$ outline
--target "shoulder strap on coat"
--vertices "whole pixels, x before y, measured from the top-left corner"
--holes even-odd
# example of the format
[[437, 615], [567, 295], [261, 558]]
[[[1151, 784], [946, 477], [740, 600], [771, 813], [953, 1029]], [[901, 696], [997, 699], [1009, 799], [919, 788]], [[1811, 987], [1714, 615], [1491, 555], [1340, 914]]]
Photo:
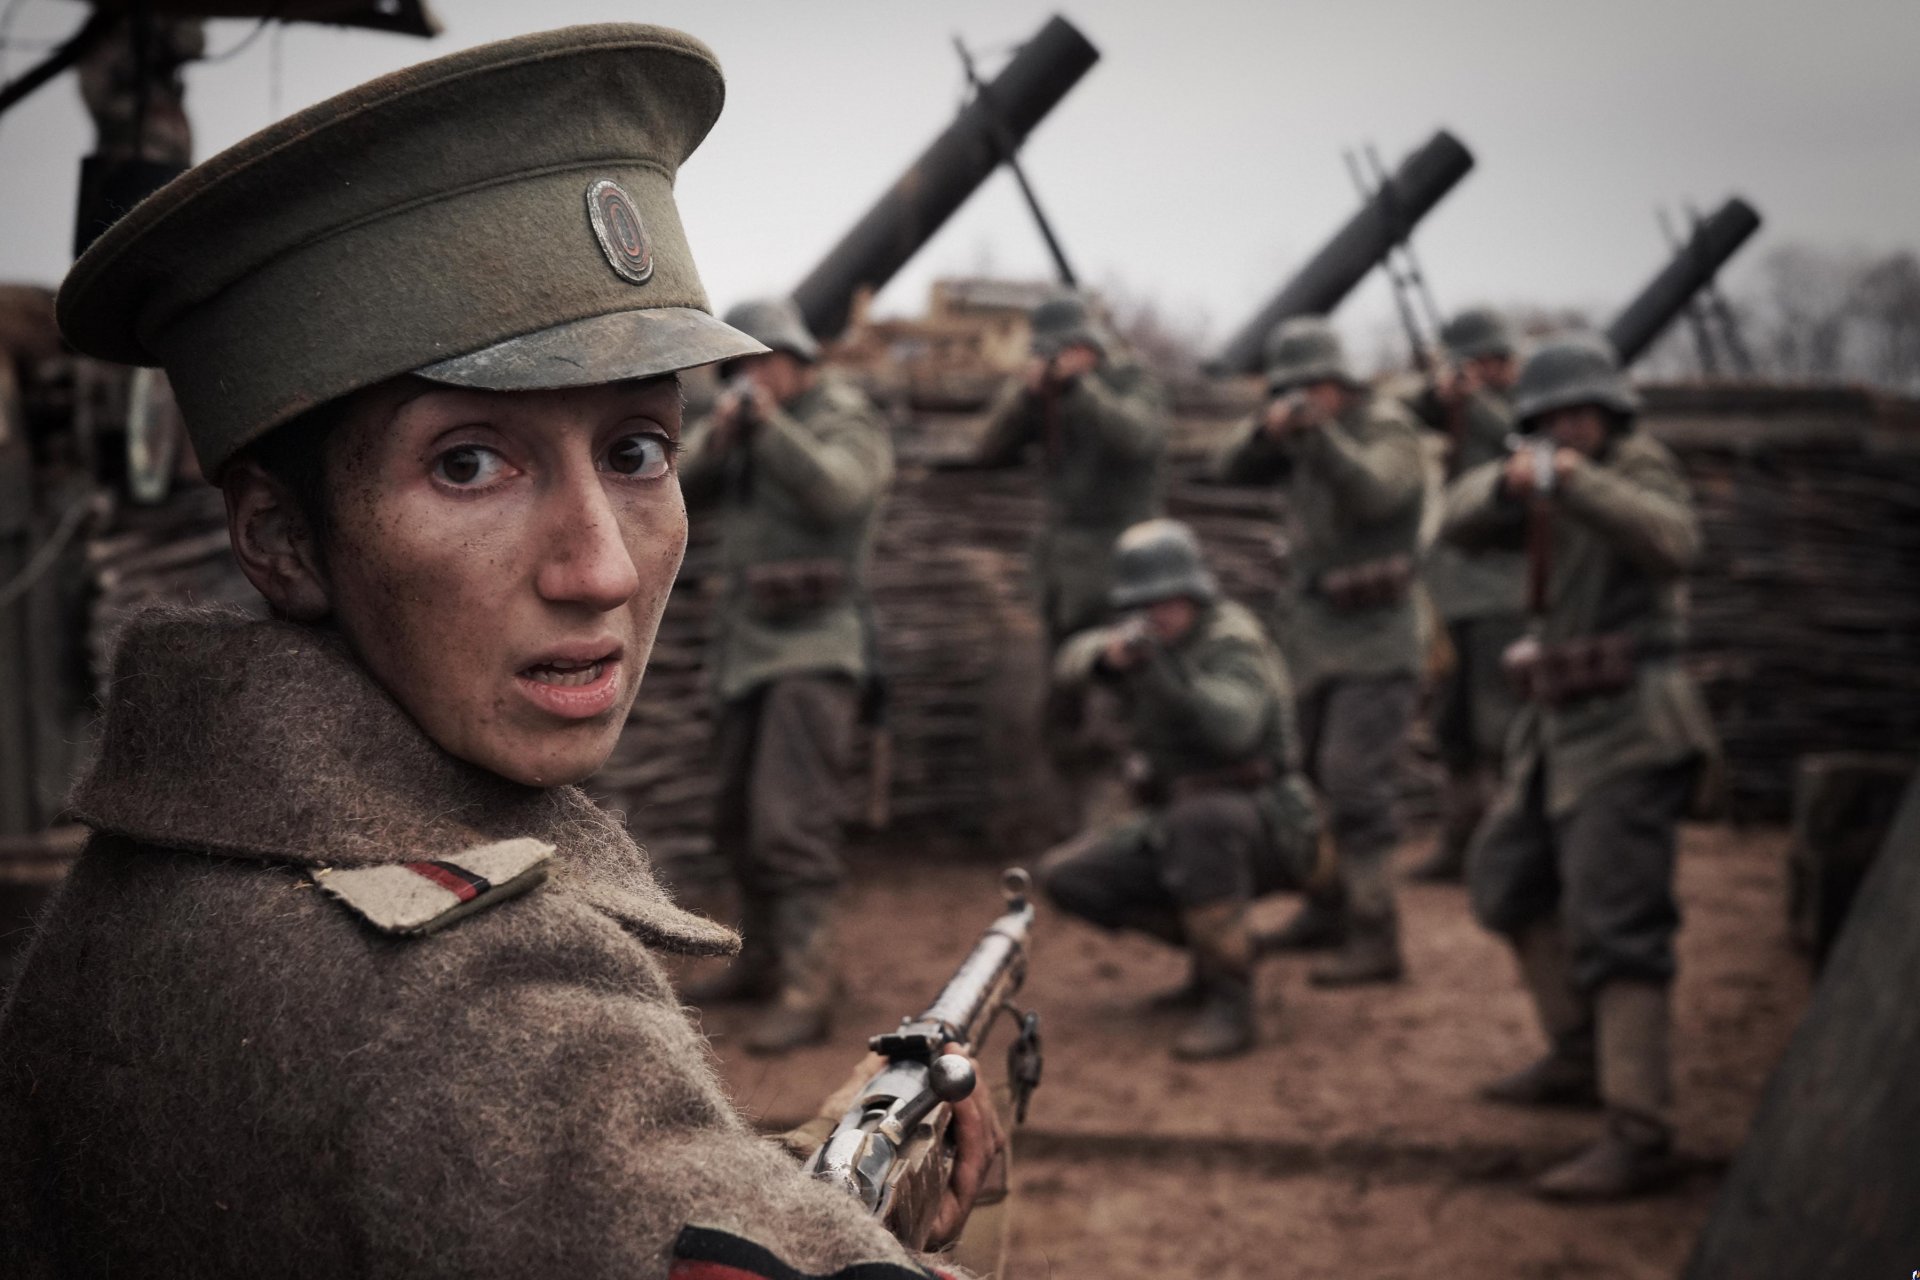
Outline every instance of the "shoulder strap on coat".
[[524, 836], [474, 847], [451, 857], [429, 861], [339, 869], [319, 867], [308, 873], [320, 888], [373, 927], [385, 933], [406, 936], [426, 935], [534, 887], [545, 879], [554, 845]]

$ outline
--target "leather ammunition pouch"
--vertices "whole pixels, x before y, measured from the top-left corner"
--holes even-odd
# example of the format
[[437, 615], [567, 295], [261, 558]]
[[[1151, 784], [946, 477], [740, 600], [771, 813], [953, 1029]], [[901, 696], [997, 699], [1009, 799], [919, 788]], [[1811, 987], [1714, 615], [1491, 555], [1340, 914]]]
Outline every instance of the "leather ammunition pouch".
[[823, 558], [772, 562], [748, 567], [743, 575], [749, 607], [753, 615], [764, 621], [776, 622], [796, 619], [840, 603], [849, 593], [849, 573], [842, 561]]
[[1621, 691], [1633, 684], [1639, 663], [1671, 653], [1670, 647], [1645, 645], [1628, 633], [1611, 633], [1543, 644], [1528, 636], [1510, 646], [1503, 655], [1502, 666], [1523, 698], [1551, 706]]
[[1409, 555], [1397, 554], [1389, 557], [1339, 567], [1322, 572], [1317, 581], [1317, 592], [1335, 608], [1344, 611], [1355, 611], [1399, 604], [1408, 597], [1414, 578], [1414, 563]]

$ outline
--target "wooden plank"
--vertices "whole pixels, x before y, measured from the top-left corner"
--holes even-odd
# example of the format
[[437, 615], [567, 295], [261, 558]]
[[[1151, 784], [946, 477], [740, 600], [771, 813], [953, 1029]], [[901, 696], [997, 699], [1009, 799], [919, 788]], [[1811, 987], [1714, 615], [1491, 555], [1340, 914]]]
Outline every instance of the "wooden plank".
[[1849, 1280], [1911, 1273], [1920, 1257], [1920, 1034], [1912, 980], [1920, 970], [1920, 785], [1909, 785], [1896, 820], [1833, 950], [1807, 1013], [1777, 1070], [1685, 1272], [1686, 1280]]

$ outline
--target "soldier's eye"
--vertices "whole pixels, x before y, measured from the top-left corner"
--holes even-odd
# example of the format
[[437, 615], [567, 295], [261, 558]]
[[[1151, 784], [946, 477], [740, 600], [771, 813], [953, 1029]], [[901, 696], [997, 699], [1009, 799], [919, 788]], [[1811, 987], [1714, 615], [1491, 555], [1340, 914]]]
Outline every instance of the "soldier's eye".
[[668, 472], [671, 455], [671, 445], [662, 437], [654, 434], [642, 433], [623, 437], [615, 441], [607, 450], [606, 465], [610, 470], [623, 475], [644, 479], [660, 478]]
[[478, 445], [461, 445], [443, 452], [436, 460], [432, 475], [443, 482], [460, 487], [475, 487], [482, 486], [497, 478], [505, 468], [504, 460], [494, 450]]

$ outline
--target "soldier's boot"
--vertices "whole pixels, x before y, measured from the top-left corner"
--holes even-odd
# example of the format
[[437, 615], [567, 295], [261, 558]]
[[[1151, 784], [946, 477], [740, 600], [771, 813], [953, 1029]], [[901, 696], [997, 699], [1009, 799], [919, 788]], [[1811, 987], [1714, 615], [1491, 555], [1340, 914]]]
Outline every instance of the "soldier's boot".
[[1308, 890], [1298, 911], [1280, 928], [1257, 934], [1253, 940], [1254, 952], [1259, 955], [1289, 951], [1334, 950], [1347, 940], [1348, 926], [1343, 893], [1335, 889]]
[[1600, 1105], [1592, 1008], [1573, 984], [1569, 954], [1558, 922], [1545, 921], [1526, 927], [1514, 941], [1516, 960], [1551, 1048], [1545, 1056], [1524, 1068], [1483, 1085], [1479, 1096], [1489, 1101], [1520, 1106], [1593, 1108]]
[[1391, 846], [1345, 850], [1340, 866], [1347, 907], [1347, 938], [1330, 962], [1308, 974], [1310, 982], [1321, 988], [1337, 988], [1398, 982], [1405, 974], [1400, 944], [1397, 908], [1388, 860]]
[[1464, 881], [1467, 853], [1486, 807], [1484, 780], [1480, 769], [1448, 769], [1442, 796], [1442, 827], [1436, 847], [1428, 857], [1409, 870], [1408, 879], [1428, 883], [1460, 883]]
[[685, 1002], [703, 1008], [732, 1004], [761, 1002], [772, 998], [778, 990], [779, 980], [777, 958], [770, 932], [772, 927], [770, 901], [764, 894], [748, 894], [743, 899], [740, 929], [742, 944], [739, 954], [723, 969], [704, 980], [688, 984], [681, 994]]
[[1144, 1010], [1151, 1013], [1185, 1012], [1200, 1008], [1206, 1001], [1208, 988], [1201, 965], [1196, 958], [1190, 962], [1188, 976], [1181, 984], [1152, 994], [1143, 1003]]
[[1346, 942], [1328, 963], [1309, 971], [1309, 981], [1319, 988], [1335, 988], [1394, 983], [1403, 979], [1405, 970], [1399, 939], [1397, 916], [1390, 912], [1350, 920]]
[[828, 1034], [837, 981], [831, 924], [832, 891], [811, 889], [784, 894], [771, 903], [771, 932], [779, 959], [780, 981], [775, 997], [744, 1038], [747, 1051], [759, 1055], [779, 1054], [824, 1040]]
[[1228, 901], [1191, 909], [1183, 915], [1183, 925], [1205, 993], [1196, 1017], [1177, 1038], [1171, 1050], [1176, 1058], [1191, 1061], [1219, 1059], [1244, 1053], [1253, 1047], [1255, 1036], [1252, 984], [1253, 954], [1243, 901]]
[[1672, 1142], [1668, 987], [1661, 983], [1617, 982], [1601, 987], [1596, 1004], [1601, 1093], [1607, 1112], [1603, 1137], [1576, 1156], [1543, 1174], [1533, 1185], [1538, 1195], [1555, 1200], [1595, 1201], [1627, 1198], [1652, 1190], [1670, 1177]]

